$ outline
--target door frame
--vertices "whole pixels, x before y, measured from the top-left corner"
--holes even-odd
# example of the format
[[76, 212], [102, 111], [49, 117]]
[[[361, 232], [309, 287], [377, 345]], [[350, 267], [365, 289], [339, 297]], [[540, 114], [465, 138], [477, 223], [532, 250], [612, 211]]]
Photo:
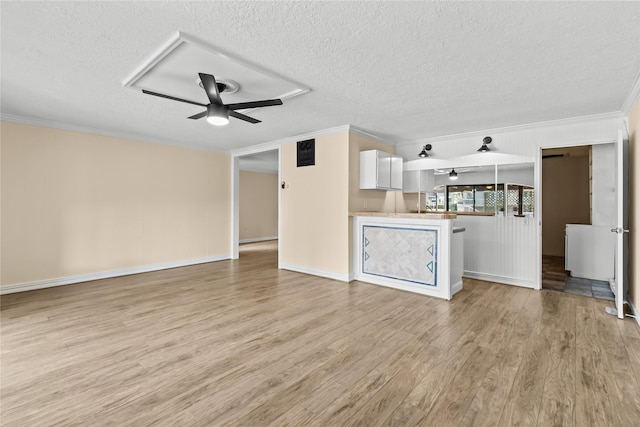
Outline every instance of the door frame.
[[561, 148], [605, 144], [609, 143], [616, 144], [616, 138], [605, 138], [607, 139], [593, 140], [573, 141], [545, 143], [540, 143], [538, 147], [534, 172], [535, 204], [535, 211], [537, 215], [536, 225], [538, 228], [537, 233], [538, 237], [536, 242], [537, 246], [536, 272], [535, 289], [541, 290], [542, 288], [542, 199], [542, 153], [544, 149]]
[[[277, 150], [278, 152], [278, 183], [282, 183], [282, 152], [280, 143], [268, 143], [242, 149], [235, 150], [231, 152], [231, 185], [232, 189], [231, 200], [231, 230], [230, 249], [231, 259], [239, 259], [239, 227], [240, 205], [239, 201], [240, 187], [240, 169], [239, 165], [240, 157], [248, 155]], [[281, 254], [281, 191], [278, 191], [278, 268], [280, 268]]]
[[628, 145], [629, 137], [625, 122], [618, 130], [616, 142], [616, 221], [615, 228], [610, 230], [616, 233], [616, 238], [615, 275], [613, 281], [613, 285], [616, 289], [615, 298], [616, 312], [618, 319], [624, 319], [624, 304], [626, 299], [628, 287], [628, 248], [629, 234], [628, 211]]

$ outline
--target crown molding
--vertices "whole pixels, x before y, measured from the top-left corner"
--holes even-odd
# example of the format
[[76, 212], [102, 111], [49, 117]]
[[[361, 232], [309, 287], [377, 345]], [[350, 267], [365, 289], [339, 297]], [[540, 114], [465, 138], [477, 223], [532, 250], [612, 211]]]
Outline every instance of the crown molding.
[[554, 127], [581, 124], [597, 120], [618, 119], [622, 119], [625, 115], [620, 111], [614, 112], [556, 120], [503, 127], [462, 133], [407, 140], [397, 141], [395, 145], [400, 146], [423, 144], [443, 141], [486, 136], [486, 134], [497, 134]]
[[[297, 81], [236, 56], [236, 55], [190, 34], [180, 31], [174, 31], [167, 39], [154, 50], [126, 77], [121, 82], [124, 87], [134, 88], [136, 82], [160, 63], [175, 50], [182, 45], [191, 45], [196, 46], [216, 56], [243, 66], [254, 71], [276, 79], [279, 79], [298, 87], [295, 90], [276, 96], [281, 99], [288, 99], [311, 91], [311, 89]], [[247, 112], [253, 109], [246, 109]]]
[[628, 115], [635, 102], [640, 98], [640, 71], [636, 76], [636, 77], [632, 86], [621, 108], [621, 112], [626, 116]]
[[359, 135], [376, 141], [385, 144], [395, 146], [396, 144], [395, 140], [391, 141], [390, 140], [386, 140], [377, 135], [368, 132], [358, 127], [351, 125], [349, 125], [349, 131], [351, 132]]
[[175, 31], [170, 35], [168, 39], [152, 52], [128, 75], [121, 82], [122, 86], [127, 87], [131, 86], [159, 62], [167, 55], [182, 43], [184, 42], [184, 34], [179, 31]]
[[254, 145], [247, 147], [231, 150], [229, 151], [232, 157], [236, 157], [268, 151], [280, 148], [281, 145], [302, 140], [310, 139], [326, 135], [349, 132], [350, 128], [350, 125], [344, 125], [302, 134], [301, 134], [272, 141]]
[[209, 147], [197, 145], [186, 145], [170, 140], [150, 138], [143, 135], [116, 131], [110, 131], [102, 129], [82, 126], [66, 123], [48, 120], [32, 118], [8, 114], [0, 114], [0, 120], [8, 122], [55, 129], [93, 134], [98, 135], [146, 142], [158, 144], [167, 145], [183, 148], [212, 152], [221, 152], [221, 150], [216, 150]]

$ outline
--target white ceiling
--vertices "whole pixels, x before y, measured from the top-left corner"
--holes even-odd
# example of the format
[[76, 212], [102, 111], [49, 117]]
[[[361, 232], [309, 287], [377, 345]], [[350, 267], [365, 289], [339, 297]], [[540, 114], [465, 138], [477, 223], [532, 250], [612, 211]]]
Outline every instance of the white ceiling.
[[[234, 149], [333, 127], [350, 124], [391, 141], [406, 140], [619, 111], [640, 70], [640, 2], [147, 2], [1, 2], [1, 110], [3, 119], [60, 124], [153, 141], [218, 150]], [[122, 86], [121, 82], [175, 31], [183, 31], [249, 62], [310, 87], [312, 92], [286, 101], [284, 106], [265, 108], [255, 114], [263, 123], [252, 125], [235, 119], [225, 128], [214, 128], [202, 120], [186, 120], [200, 108], [152, 97]]]

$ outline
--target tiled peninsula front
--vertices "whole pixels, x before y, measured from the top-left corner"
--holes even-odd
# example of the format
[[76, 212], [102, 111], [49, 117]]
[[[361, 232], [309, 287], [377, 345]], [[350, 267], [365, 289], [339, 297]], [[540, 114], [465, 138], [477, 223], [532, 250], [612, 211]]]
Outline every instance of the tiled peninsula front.
[[352, 212], [353, 230], [353, 257], [354, 279], [361, 281], [450, 300], [454, 294], [462, 289], [463, 255], [463, 228], [453, 228], [453, 220], [456, 214], [403, 214], [364, 212]]

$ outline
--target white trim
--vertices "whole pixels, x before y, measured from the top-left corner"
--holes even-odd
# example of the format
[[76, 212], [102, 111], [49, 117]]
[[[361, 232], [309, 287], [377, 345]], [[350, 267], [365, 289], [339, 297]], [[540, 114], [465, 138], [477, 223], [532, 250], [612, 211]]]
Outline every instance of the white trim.
[[197, 46], [211, 53], [270, 77], [283, 80], [297, 87], [292, 91], [286, 93], [279, 96], [282, 99], [286, 99], [309, 92], [311, 89], [299, 82], [274, 72], [256, 64], [247, 61], [239, 57], [232, 53], [203, 40], [181, 31], [176, 31], [163, 43], [135, 68], [133, 72], [121, 82], [124, 87], [131, 87], [151, 69], [155, 66], [170, 53], [181, 45], [186, 43]]
[[453, 294], [454, 295], [463, 289], [463, 282], [462, 280], [456, 283], [451, 286], [451, 295], [453, 298]]
[[282, 210], [282, 198], [281, 183], [283, 182], [282, 169], [282, 151], [279, 147], [278, 150], [278, 201], [277, 199], [278, 207], [277, 227], [278, 233], [278, 268], [281, 269], [282, 249]]
[[231, 259], [239, 259], [239, 237], [240, 207], [240, 178], [239, 157], [232, 156], [231, 159], [231, 223], [230, 231], [231, 233], [230, 246]]
[[280, 263], [279, 268], [305, 274], [327, 278], [347, 283], [349, 282], [350, 274], [343, 274], [332, 272], [315, 269], [303, 266], [294, 265], [286, 263]]
[[351, 132], [359, 135], [373, 140], [387, 145], [395, 145], [395, 141], [393, 141], [385, 140], [378, 136], [374, 134], [368, 132], [360, 128], [356, 127], [352, 125], [349, 125], [349, 131]]
[[509, 126], [499, 128], [487, 129], [479, 131], [474, 131], [456, 134], [452, 134], [408, 140], [402, 140], [395, 143], [396, 146], [414, 145], [422, 145], [435, 142], [483, 136], [490, 133], [495, 134], [545, 128], [558, 126], [573, 125], [591, 122], [597, 120], [601, 120], [617, 118], [621, 118], [625, 115], [620, 111], [563, 119]]
[[243, 239], [239, 240], [239, 244], [247, 243], [260, 242], [264, 241], [277, 240], [279, 236], [275, 235], [277, 236], [273, 236], [256, 238]]
[[166, 56], [183, 42], [182, 33], [179, 31], [175, 31], [170, 36], [170, 37], [148, 56], [125, 78], [121, 82], [122, 86], [127, 87], [131, 86]]
[[309, 139], [321, 136], [346, 132], [349, 132], [351, 127], [349, 124], [340, 126], [288, 137], [272, 141], [237, 149], [229, 151], [232, 156], [240, 156], [272, 150], [278, 148], [283, 144], [289, 143], [302, 140]]
[[626, 116], [628, 115], [635, 102], [640, 98], [640, 71], [636, 77], [628, 94], [623, 103], [621, 107], [621, 112]]
[[511, 277], [470, 271], [464, 269], [463, 277], [471, 279], [480, 280], [498, 283], [534, 289], [537, 289], [535, 282]]
[[157, 139], [142, 135], [110, 130], [88, 127], [48, 120], [32, 118], [2, 113], [0, 116], [0, 120], [8, 122], [54, 129], [86, 133], [103, 136], [139, 141], [165, 145], [176, 146], [181, 148], [211, 152], [227, 152], [215, 149], [210, 146], [194, 144], [185, 145], [183, 142], [164, 139]]
[[7, 285], [0, 287], [0, 295], [66, 285], [103, 279], [130, 275], [194, 265], [230, 259], [228, 255], [225, 256], [207, 257], [188, 260], [121, 269], [92, 273], [28, 282]]
[[630, 307], [635, 318], [636, 324], [637, 322], [640, 327], [640, 311], [638, 310], [630, 299], [626, 299], [628, 300], [626, 301]]
[[241, 58], [232, 53], [203, 40], [181, 31], [175, 31], [170, 37], [140, 63], [129, 76], [122, 81], [122, 86], [135, 89], [134, 84], [168, 55], [183, 44], [191, 44], [229, 61], [234, 62], [259, 73], [277, 79], [282, 80], [292, 85], [297, 87], [290, 91], [277, 96], [279, 99], [288, 99], [311, 91], [311, 88], [287, 77]]

